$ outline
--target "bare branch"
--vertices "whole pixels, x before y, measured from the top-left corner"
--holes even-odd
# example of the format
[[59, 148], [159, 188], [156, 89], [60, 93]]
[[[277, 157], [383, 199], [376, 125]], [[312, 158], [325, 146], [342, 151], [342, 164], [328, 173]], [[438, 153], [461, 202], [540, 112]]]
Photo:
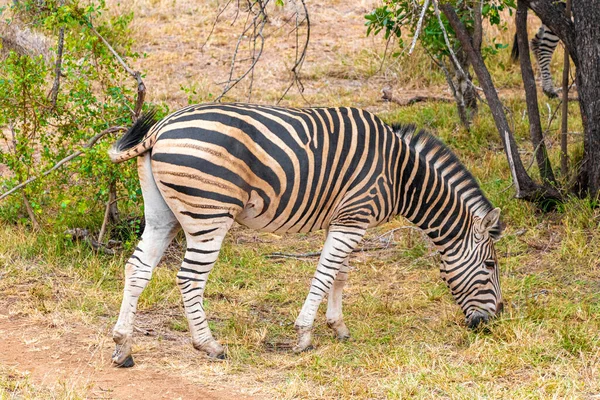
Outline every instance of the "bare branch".
[[24, 187], [30, 183], [44, 176], [46, 176], [70, 161], [84, 153], [83, 149], [87, 149], [93, 147], [99, 139], [107, 134], [116, 132], [126, 130], [127, 128], [120, 126], [115, 126], [107, 129], [99, 133], [93, 137], [84, 145], [82, 150], [78, 150], [56, 163], [53, 167], [41, 174], [30, 178], [0, 196], [0, 200], [1, 200], [18, 190]]
[[[219, 102], [226, 94], [242, 80], [252, 72], [262, 54], [265, 40], [263, 34], [263, 30], [267, 21], [267, 16], [265, 8], [270, 0], [254, 0], [254, 2], [249, 4], [248, 16], [243, 30], [239, 36], [232, 57], [228, 79], [224, 83], [225, 86], [222, 92], [214, 101]], [[252, 46], [255, 50], [257, 40], [260, 44], [258, 51], [253, 50], [252, 60], [251, 65], [247, 68], [243, 74], [236, 78], [234, 78], [235, 67], [238, 60], [238, 53], [242, 42], [252, 29], [252, 35], [248, 40], [252, 42]], [[255, 4], [259, 10], [249, 23], [249, 19]]]
[[136, 104], [133, 113], [133, 117], [134, 121], [137, 120], [141, 112], [144, 102], [145, 98], [146, 90], [145, 84], [141, 78], [141, 72], [132, 70], [123, 60], [120, 56], [108, 42], [93, 26], [89, 20], [88, 22], [89, 27], [92, 31], [107, 47], [124, 69], [129, 74], [136, 80], [138, 85], [137, 89], [137, 93]]
[[[228, 1], [224, 7], [219, 11], [213, 22], [211, 29], [204, 42], [200, 47], [200, 51], [203, 51], [204, 48], [208, 42], [211, 37], [218, 22], [220, 17], [223, 13], [228, 7], [231, 4], [232, 0], [228, 0]], [[239, 12], [239, 7], [238, 10]]]
[[421, 31], [423, 22], [427, 8], [428, 10], [430, 0], [425, 0], [425, 4], [424, 4], [418, 21], [417, 26], [414, 37], [409, 50], [409, 56], [413, 51]]
[[482, 23], [482, 16], [483, 0], [479, 0], [475, 2], [474, 15], [473, 41], [473, 46], [477, 51], [481, 51], [482, 39], [483, 34]]
[[469, 84], [474, 86], [470, 79], [468, 79], [467, 75], [460, 64], [454, 51], [451, 46], [447, 32], [443, 23], [441, 17], [438, 6], [437, 0], [433, 0], [434, 8], [435, 13], [438, 20], [439, 25], [442, 31], [445, 43], [449, 51], [454, 64], [456, 69]]
[[[299, 74], [305, 59], [310, 38], [310, 32], [311, 26], [307, 6], [306, 8], [305, 0], [300, 0], [304, 11], [305, 16], [304, 20], [300, 21], [298, 11], [296, 11], [296, 25], [295, 29], [296, 37], [296, 54], [295, 63], [291, 70], [293, 77], [292, 81], [280, 98], [276, 104], [280, 103], [288, 92], [294, 85], [298, 86], [299, 91], [303, 98], [304, 87], [301, 81]], [[301, 52], [299, 54], [299, 25], [305, 20], [306, 22], [306, 38]]]
[[34, 230], [38, 231], [41, 230], [41, 227], [37, 220], [37, 219], [29, 201], [26, 196], [24, 192], [22, 194], [23, 202], [25, 206], [28, 215], [32, 223]]
[[56, 60], [55, 67], [55, 77], [53, 85], [51, 91], [51, 103], [53, 108], [55, 108], [58, 96], [60, 85], [61, 70], [62, 60], [64, 41], [64, 27], [61, 27], [59, 31], [58, 41], [57, 46]]

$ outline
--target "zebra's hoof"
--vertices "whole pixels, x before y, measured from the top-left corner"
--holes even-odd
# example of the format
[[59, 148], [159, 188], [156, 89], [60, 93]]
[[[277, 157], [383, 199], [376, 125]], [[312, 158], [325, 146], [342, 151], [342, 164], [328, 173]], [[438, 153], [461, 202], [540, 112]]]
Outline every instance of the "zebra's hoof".
[[344, 320], [338, 320], [340, 321], [330, 322], [327, 323], [330, 328], [335, 332], [335, 336], [337, 340], [342, 341], [346, 341], [351, 338], [349, 330], [343, 321]]
[[298, 353], [309, 350], [313, 349], [312, 342], [312, 327], [307, 327], [295, 326], [298, 334], [298, 338], [297, 345], [292, 348], [294, 353]]
[[209, 358], [220, 360], [225, 360], [227, 357], [223, 346], [219, 344], [216, 340], [211, 340], [200, 345], [193, 345], [197, 350], [205, 352]]
[[311, 344], [307, 345], [309, 346], [304, 347], [297, 345], [293, 347], [292, 351], [297, 354], [304, 352], [308, 352], [309, 351], [314, 350], [314, 346]]
[[131, 355], [129, 355], [123, 362], [119, 364], [114, 361], [114, 358], [113, 360], [114, 366], [120, 368], [130, 368], [134, 366], [135, 364], [135, 363]]
[[549, 98], [553, 99], [558, 97], [559, 96], [559, 92], [557, 90], [553, 89], [543, 89], [543, 93]]

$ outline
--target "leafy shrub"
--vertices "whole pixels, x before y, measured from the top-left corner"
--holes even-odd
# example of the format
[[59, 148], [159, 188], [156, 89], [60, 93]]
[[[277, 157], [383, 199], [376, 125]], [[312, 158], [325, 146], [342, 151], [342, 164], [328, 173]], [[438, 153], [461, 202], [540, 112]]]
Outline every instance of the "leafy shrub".
[[[57, 38], [61, 29], [65, 31], [59, 92], [54, 105], [50, 93], [55, 77], [55, 60], [51, 64], [43, 57], [12, 51], [0, 58], [0, 162], [10, 171], [0, 178], [0, 191], [5, 192], [17, 184], [41, 173], [87, 142], [90, 138], [109, 127], [130, 125], [135, 97], [134, 83], [93, 29], [101, 35], [126, 59], [134, 59], [139, 56], [131, 51], [132, 42], [129, 35], [130, 14], [110, 18], [103, 15], [104, 1], [82, 4], [77, 1], [62, 5], [56, 1], [37, 1], [29, 0], [14, 3], [3, 15], [11, 14], [8, 23], [27, 25], [51, 38]], [[121, 207], [131, 207], [140, 203], [140, 194], [133, 162], [122, 165], [113, 165], [105, 152], [115, 138], [106, 136], [82, 156], [27, 186], [24, 191], [36, 216], [43, 216], [44, 225], [59, 229], [72, 225], [97, 228], [102, 220], [102, 216], [111, 186], [116, 188]], [[25, 219], [23, 196], [13, 195], [0, 202], [0, 218], [9, 223]]]

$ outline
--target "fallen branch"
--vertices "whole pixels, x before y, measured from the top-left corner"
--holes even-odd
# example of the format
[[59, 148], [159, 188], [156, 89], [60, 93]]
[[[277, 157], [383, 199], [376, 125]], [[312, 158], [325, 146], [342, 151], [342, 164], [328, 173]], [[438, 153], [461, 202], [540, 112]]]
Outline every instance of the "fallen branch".
[[91, 237], [88, 230], [79, 228], [75, 228], [73, 229], [69, 229], [65, 231], [66, 234], [71, 235], [72, 241], [82, 241], [88, 244], [93, 250], [101, 252], [108, 255], [112, 255], [116, 254], [116, 250], [112, 247], [119, 247], [114, 245], [105, 245], [97, 241]]
[[24, 187], [30, 183], [40, 178], [48, 175], [65, 164], [84, 153], [83, 149], [87, 149], [93, 147], [99, 139], [107, 134], [116, 132], [126, 130], [127, 128], [119, 126], [109, 128], [99, 133], [93, 137], [84, 145], [82, 150], [78, 150], [56, 163], [53, 167], [41, 174], [30, 178], [0, 196], [0, 200], [1, 200], [18, 190]]
[[[317, 252], [299, 253], [297, 254], [293, 253], [289, 253], [275, 252], [264, 255], [268, 258], [286, 258], [299, 259], [317, 257], [321, 256], [321, 252]], [[389, 248], [389, 244], [385, 245], [377, 246], [362, 247], [353, 250], [353, 253], [380, 250]]]
[[393, 102], [401, 106], [408, 106], [420, 102], [441, 102], [448, 103], [453, 101], [453, 99], [448, 97], [442, 96], [437, 96], [417, 95], [405, 100], [401, 100], [394, 97], [392, 93], [391, 89], [385, 88], [382, 91], [382, 98], [384, 101]]
[[266, 255], [266, 257], [271, 258], [306, 258], [317, 257], [321, 255], [321, 252], [311, 252], [295, 254], [291, 253], [274, 252]]

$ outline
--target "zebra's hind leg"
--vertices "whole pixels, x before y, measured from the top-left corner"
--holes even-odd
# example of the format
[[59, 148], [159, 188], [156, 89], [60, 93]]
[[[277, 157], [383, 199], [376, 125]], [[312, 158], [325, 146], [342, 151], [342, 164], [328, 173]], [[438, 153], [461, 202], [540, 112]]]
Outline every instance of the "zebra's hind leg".
[[[328, 326], [334, 331], [337, 339], [342, 340], [346, 340], [350, 338], [350, 333], [343, 320], [342, 307], [342, 292], [348, 278], [349, 267], [348, 262], [348, 257], [341, 266], [328, 296], [328, 300], [326, 316]], [[340, 251], [341, 247], [337, 247]]]
[[141, 239], [133, 254], [126, 263], [125, 272], [125, 287], [119, 317], [113, 331], [113, 339], [117, 345], [112, 357], [112, 361], [116, 366], [127, 367], [133, 366], [133, 360], [131, 356], [133, 327], [139, 297], [151, 278], [153, 270], [160, 260], [166, 248], [179, 230], [180, 226], [176, 218], [163, 199], [156, 185], [149, 169], [149, 154], [138, 158], [138, 171], [144, 199], [146, 225]]
[[347, 258], [360, 242], [367, 228], [343, 226], [334, 225], [330, 227], [320, 259], [314, 276], [311, 285], [310, 290], [300, 313], [295, 323], [295, 327], [298, 333], [298, 341], [293, 350], [295, 352], [301, 352], [312, 347], [312, 328], [318, 308], [324, 297], [330, 290], [343, 266], [347, 263]]
[[203, 305], [203, 295], [208, 277], [218, 257], [223, 240], [233, 221], [233, 217], [229, 216], [211, 223], [207, 221], [207, 225], [203, 224], [201, 230], [196, 232], [186, 232], [187, 248], [181, 268], [177, 275], [177, 282], [181, 292], [192, 338], [193, 346], [197, 349], [205, 352], [209, 357], [221, 359], [226, 358], [223, 346], [214, 339], [210, 330]]
[[555, 88], [552, 78], [550, 67], [553, 54], [559, 42], [559, 38], [551, 31], [546, 26], [542, 25], [534, 37], [531, 41], [531, 44], [540, 72], [542, 84], [542, 90], [547, 97], [554, 98], [558, 97], [560, 89]]

